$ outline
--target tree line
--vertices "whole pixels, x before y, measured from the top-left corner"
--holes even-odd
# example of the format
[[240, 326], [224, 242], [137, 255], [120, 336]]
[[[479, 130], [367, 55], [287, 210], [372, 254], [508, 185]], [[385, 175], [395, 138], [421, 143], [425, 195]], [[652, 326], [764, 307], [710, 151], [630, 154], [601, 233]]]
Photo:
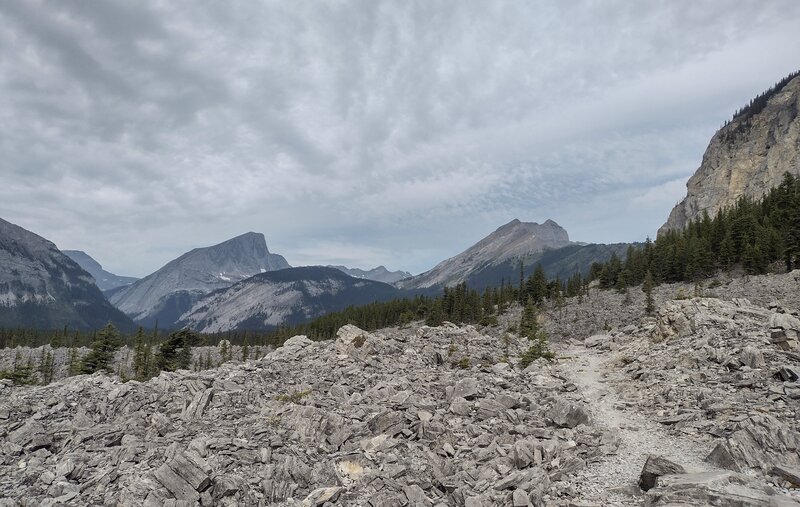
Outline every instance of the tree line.
[[690, 223], [682, 230], [671, 230], [652, 241], [648, 238], [642, 247], [629, 247], [624, 260], [614, 255], [606, 263], [594, 263], [590, 270], [589, 279], [598, 281], [601, 288], [616, 288], [623, 291], [628, 286], [642, 284], [649, 273], [655, 284], [675, 282], [696, 282], [712, 276], [719, 271], [729, 271], [738, 266], [749, 274], [765, 274], [779, 261], [787, 271], [800, 267], [800, 179], [786, 172], [780, 185], [774, 188], [759, 200], [742, 197], [734, 206], [722, 209], [713, 219], [705, 211], [701, 218]]

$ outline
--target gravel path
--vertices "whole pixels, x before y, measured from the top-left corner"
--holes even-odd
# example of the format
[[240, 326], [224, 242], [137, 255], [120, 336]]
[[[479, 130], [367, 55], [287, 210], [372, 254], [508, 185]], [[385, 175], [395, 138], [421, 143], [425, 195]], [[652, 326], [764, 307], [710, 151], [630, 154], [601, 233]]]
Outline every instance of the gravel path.
[[679, 438], [668, 433], [663, 426], [626, 406], [620, 400], [606, 382], [622, 376], [606, 366], [606, 358], [581, 346], [575, 346], [563, 352], [571, 359], [562, 363], [565, 367], [564, 374], [570, 377], [584, 397], [597, 424], [618, 432], [621, 442], [618, 453], [598, 462], [592, 463], [578, 475], [575, 482], [582, 501], [605, 506], [642, 506], [644, 498], [637, 485], [640, 472], [648, 455], [653, 454], [664, 457], [682, 465], [690, 472], [717, 470], [702, 460], [711, 450], [687, 438]]

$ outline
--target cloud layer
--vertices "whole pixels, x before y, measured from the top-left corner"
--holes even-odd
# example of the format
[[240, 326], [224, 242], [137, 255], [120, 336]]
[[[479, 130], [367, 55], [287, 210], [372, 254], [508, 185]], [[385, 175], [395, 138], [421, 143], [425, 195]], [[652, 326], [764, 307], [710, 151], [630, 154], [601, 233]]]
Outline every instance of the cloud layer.
[[54, 240], [60, 247], [86, 250], [113, 272], [143, 276], [190, 248], [215, 243], [249, 230], [265, 232], [271, 249], [295, 264], [338, 263], [367, 268], [377, 264], [419, 272], [456, 253], [513, 217], [531, 221], [557, 220], [576, 240], [606, 242], [638, 240], [653, 234], [684, 191], [683, 182], [694, 171], [714, 130], [739, 106], [796, 68], [800, 6], [796, 1], [628, 2], [292, 1], [189, 2], [177, 0], [78, 2], [23, 0], [0, 3], [0, 216]]

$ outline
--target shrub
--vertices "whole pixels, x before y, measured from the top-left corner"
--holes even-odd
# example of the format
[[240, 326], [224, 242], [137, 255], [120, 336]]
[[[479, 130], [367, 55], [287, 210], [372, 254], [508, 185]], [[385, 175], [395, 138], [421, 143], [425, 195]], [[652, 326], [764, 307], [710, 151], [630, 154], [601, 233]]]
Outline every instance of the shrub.
[[0, 380], [9, 379], [16, 385], [26, 385], [33, 384], [35, 381], [33, 368], [26, 366], [20, 367], [11, 370], [0, 370]]
[[455, 368], [466, 369], [470, 368], [471, 362], [469, 358], [465, 356], [460, 359], [456, 361], [451, 362], [451, 366]]
[[487, 315], [482, 318], [479, 325], [486, 326], [497, 326], [498, 324], [498, 319], [496, 315]]
[[549, 339], [546, 333], [540, 330], [534, 340], [533, 338], [531, 341], [531, 345], [525, 353], [524, 352], [520, 359], [520, 367], [523, 369], [527, 368], [533, 361], [542, 358], [549, 360], [554, 359], [555, 355], [550, 349], [549, 344]]
[[311, 394], [311, 390], [306, 390], [302, 391], [296, 391], [289, 394], [284, 394], [276, 396], [275, 399], [280, 402], [289, 403], [299, 404], [303, 399]]

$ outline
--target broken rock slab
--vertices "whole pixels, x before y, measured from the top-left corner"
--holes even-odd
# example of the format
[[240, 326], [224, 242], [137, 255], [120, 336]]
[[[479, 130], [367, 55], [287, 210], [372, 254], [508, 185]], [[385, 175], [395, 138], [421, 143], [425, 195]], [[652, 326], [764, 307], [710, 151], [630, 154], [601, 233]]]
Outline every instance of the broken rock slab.
[[662, 507], [684, 505], [709, 505], [739, 507], [800, 507], [800, 503], [790, 497], [780, 494], [773, 488], [753, 478], [733, 472], [702, 472], [704, 473], [665, 475], [659, 478], [657, 486], [649, 491], [644, 505], [651, 507]]
[[686, 472], [682, 466], [667, 459], [659, 456], [649, 455], [646, 460], [639, 478], [639, 487], [644, 491], [648, 491], [656, 485], [658, 478], [665, 475], [682, 474]]
[[338, 486], [336, 487], [327, 487], [315, 489], [303, 500], [302, 505], [304, 507], [319, 507], [329, 502], [335, 502], [339, 497], [344, 489]]
[[190, 454], [178, 454], [170, 461], [164, 464], [154, 472], [154, 478], [172, 494], [175, 499], [190, 502], [197, 502], [200, 498], [200, 493], [211, 487], [211, 479], [208, 474], [209, 469], [202, 459]]
[[462, 398], [469, 400], [477, 397], [479, 392], [477, 379], [470, 377], [461, 380], [456, 383], [453, 389], [452, 398]]
[[794, 466], [783, 465], [779, 465], [772, 468], [772, 475], [779, 477], [784, 480], [791, 483], [795, 487], [800, 487], [800, 467]]

